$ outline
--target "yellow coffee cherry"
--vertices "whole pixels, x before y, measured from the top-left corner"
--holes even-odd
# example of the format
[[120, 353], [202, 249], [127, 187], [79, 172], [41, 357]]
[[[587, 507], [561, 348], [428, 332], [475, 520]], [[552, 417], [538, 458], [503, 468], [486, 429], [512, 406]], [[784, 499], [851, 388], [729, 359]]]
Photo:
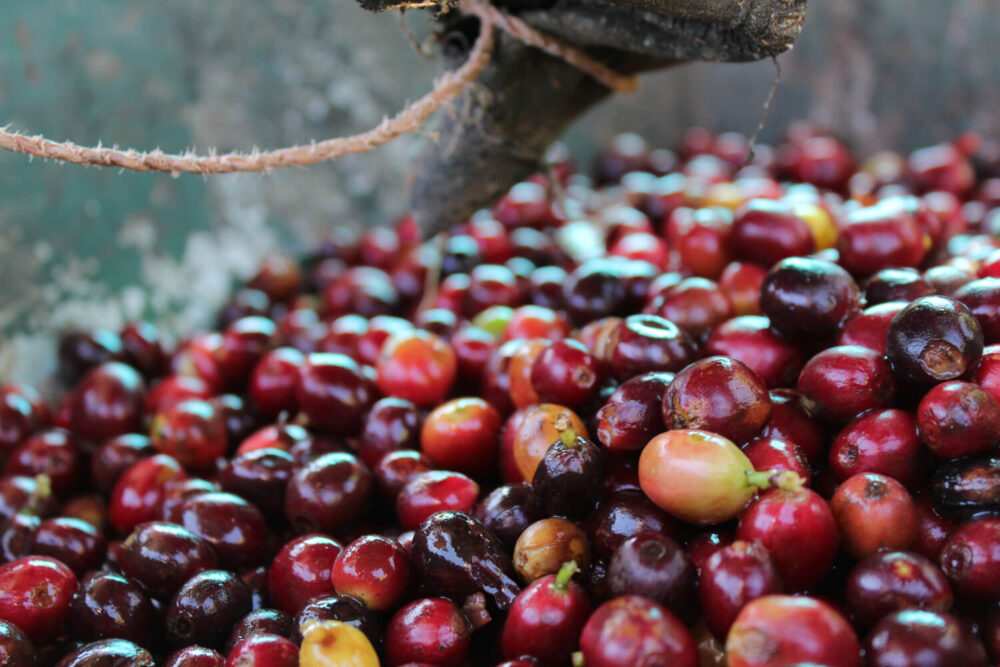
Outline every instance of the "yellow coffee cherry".
[[838, 235], [835, 224], [825, 209], [815, 203], [798, 203], [793, 206], [793, 213], [807, 223], [813, 236], [817, 250], [822, 250], [835, 247]]
[[302, 629], [303, 639], [299, 653], [300, 667], [380, 667], [376, 652], [363, 632], [352, 626], [336, 620], [308, 621]]

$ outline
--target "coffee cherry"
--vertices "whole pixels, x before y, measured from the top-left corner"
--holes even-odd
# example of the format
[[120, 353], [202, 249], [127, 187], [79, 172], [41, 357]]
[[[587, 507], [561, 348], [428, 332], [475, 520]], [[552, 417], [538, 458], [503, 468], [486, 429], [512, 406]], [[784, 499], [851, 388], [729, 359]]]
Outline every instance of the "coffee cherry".
[[940, 296], [929, 296], [915, 300], [895, 316], [889, 328], [886, 349], [894, 371], [901, 380], [926, 386], [971, 375], [981, 355], [984, 343], [981, 327], [967, 307], [956, 300]]
[[698, 652], [692, 635], [676, 616], [665, 608], [648, 599], [634, 595], [614, 598], [598, 607], [584, 625], [580, 638], [580, 648], [585, 665], [596, 667], [614, 667], [633, 664], [638, 665], [658, 660], [680, 667], [695, 667], [698, 663]]
[[916, 511], [911, 496], [900, 483], [892, 478], [874, 473], [864, 473], [850, 477], [838, 487], [830, 502], [830, 507], [837, 521], [844, 549], [856, 558], [862, 558], [884, 549], [907, 549], [916, 537]]
[[707, 626], [718, 639], [724, 640], [741, 610], [751, 601], [764, 596], [783, 593], [784, 586], [773, 560], [765, 548], [758, 543], [737, 541], [716, 550], [706, 561], [701, 569], [699, 583], [700, 601]]

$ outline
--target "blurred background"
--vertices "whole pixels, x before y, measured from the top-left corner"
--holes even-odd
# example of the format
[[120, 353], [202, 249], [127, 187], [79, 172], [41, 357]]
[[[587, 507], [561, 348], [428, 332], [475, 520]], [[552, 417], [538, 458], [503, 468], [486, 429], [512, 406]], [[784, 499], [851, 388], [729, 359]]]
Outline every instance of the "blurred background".
[[[0, 123], [55, 139], [174, 151], [282, 146], [365, 130], [428, 90], [437, 67], [414, 50], [396, 15], [370, 15], [348, 0], [197, 1], [35, 0], [0, 3]], [[288, 170], [266, 176], [170, 177], [49, 164], [0, 153], [0, 380], [43, 381], [55, 368], [54, 342], [60, 330], [101, 326], [116, 328], [127, 319], [149, 318], [178, 334], [208, 325], [236, 278], [248, 276], [262, 255], [281, 249], [300, 252], [332, 229], [388, 222], [404, 212], [406, 166], [423, 139], [411, 135], [370, 153], [303, 170]], [[794, 50], [780, 57], [782, 78], [762, 140], [774, 141], [790, 121], [807, 118], [839, 133], [862, 155], [890, 147], [906, 150], [946, 140], [968, 129], [1000, 137], [1000, 4], [993, 0], [812, 0], [803, 32]], [[771, 61], [742, 65], [695, 64], [643, 77], [640, 93], [611, 100], [577, 123], [565, 138], [581, 164], [588, 164], [600, 146], [619, 131], [638, 131], [656, 146], [670, 146], [689, 125], [750, 134], [756, 125], [775, 70]], [[405, 17], [409, 33], [428, 34], [428, 15], [417, 12]]]

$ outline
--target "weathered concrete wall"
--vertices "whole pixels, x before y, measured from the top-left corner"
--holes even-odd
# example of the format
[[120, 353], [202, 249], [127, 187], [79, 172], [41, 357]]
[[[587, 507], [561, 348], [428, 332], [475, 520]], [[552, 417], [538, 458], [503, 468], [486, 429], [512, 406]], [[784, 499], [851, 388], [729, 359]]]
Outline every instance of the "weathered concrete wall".
[[[0, 124], [87, 144], [101, 142], [165, 150], [272, 147], [366, 129], [427, 89], [436, 70], [407, 44], [395, 16], [373, 16], [342, 0], [196, 1], [36, 0], [0, 3]], [[54, 332], [66, 326], [116, 325], [127, 318], [148, 315], [182, 332], [206, 323], [235, 276], [245, 275], [263, 252], [280, 247], [302, 247], [334, 225], [378, 223], [402, 212], [407, 162], [422, 139], [406, 138], [372, 153], [317, 167], [262, 176], [182, 177], [120, 173], [34, 162], [9, 154], [0, 159], [0, 379], [45, 377]], [[863, 152], [886, 146], [915, 147], [971, 128], [1000, 135], [1000, 55], [994, 42], [1000, 31], [1000, 6], [993, 0], [815, 0], [797, 48], [780, 59], [784, 73], [765, 136], [773, 138], [787, 121], [808, 116], [838, 129]], [[581, 120], [567, 138], [584, 160], [614, 132], [633, 128], [665, 146], [688, 124], [751, 132], [774, 73], [770, 62], [747, 65], [696, 65], [645, 77], [640, 94], [612, 101]], [[413, 14], [408, 22], [419, 31], [426, 18]]]

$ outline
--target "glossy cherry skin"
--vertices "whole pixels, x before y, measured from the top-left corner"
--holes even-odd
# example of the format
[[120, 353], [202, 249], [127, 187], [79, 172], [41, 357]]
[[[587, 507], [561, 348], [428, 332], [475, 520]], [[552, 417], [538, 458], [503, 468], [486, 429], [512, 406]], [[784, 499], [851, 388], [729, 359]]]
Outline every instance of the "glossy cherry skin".
[[587, 431], [579, 416], [568, 408], [554, 404], [542, 404], [526, 409], [513, 434], [513, 460], [524, 481], [531, 482], [539, 464], [553, 442], [559, 439], [560, 430], [564, 430], [568, 427], [578, 436], [587, 438]]
[[53, 640], [61, 634], [68, 619], [73, 598], [78, 588], [78, 580], [71, 570], [58, 560], [43, 556], [28, 556], [0, 565], [0, 619], [14, 624], [36, 644], [44, 644]]
[[802, 353], [797, 346], [774, 333], [769, 318], [752, 315], [745, 315], [727, 320], [714, 329], [705, 344], [705, 350], [708, 354], [729, 357], [746, 365], [758, 375], [769, 388], [790, 386], [798, 375], [804, 362]]
[[31, 403], [18, 391], [2, 391], [0, 395], [0, 453], [6, 454], [29, 436], [37, 426], [37, 419]]
[[136, 644], [123, 639], [106, 639], [84, 645], [71, 652], [56, 664], [56, 667], [88, 667], [96, 665], [106, 665], [125, 664], [137, 667], [154, 667], [155, 663], [152, 655], [147, 650]]
[[331, 569], [331, 581], [337, 593], [359, 599], [370, 609], [383, 612], [395, 609], [406, 593], [411, 581], [411, 567], [408, 554], [394, 540], [376, 535], [366, 535], [352, 542], [339, 554]]
[[967, 306], [982, 328], [985, 344], [992, 344], [1000, 342], [1000, 277], [995, 276], [972, 281], [960, 287], [953, 293], [953, 297]]
[[44, 478], [15, 475], [0, 478], [0, 523], [9, 519], [20, 513], [28, 513], [34, 517], [48, 517], [58, 509], [58, 500], [53, 494], [50, 488], [46, 488]]
[[855, 558], [862, 558], [883, 549], [907, 549], [916, 538], [917, 522], [916, 510], [912, 498], [903, 485], [894, 479], [875, 473], [860, 473], [845, 480], [837, 489], [830, 502], [830, 507], [836, 519], [841, 536], [843, 548]]
[[772, 558], [766, 549], [758, 543], [735, 541], [727, 546], [723, 546], [708, 558], [700, 572], [699, 591], [702, 611], [706, 624], [715, 637], [724, 640], [730, 628], [744, 606], [752, 600], [768, 595], [784, 593], [784, 585]]
[[699, 664], [698, 653], [693, 637], [677, 617], [665, 608], [652, 601], [639, 596], [629, 595], [611, 600], [598, 607], [586, 622], [580, 636], [580, 649], [587, 667], [626, 667], [630, 665], [655, 664], [659, 662], [680, 667], [694, 667]]
[[776, 438], [797, 444], [813, 467], [821, 466], [827, 456], [827, 444], [825, 434], [821, 427], [808, 413], [805, 406], [807, 400], [798, 392], [789, 388], [770, 392], [770, 397], [772, 408], [771, 417], [760, 433], [760, 437]]
[[35, 664], [34, 655], [34, 647], [26, 635], [15, 625], [9, 622], [0, 620], [0, 663], [9, 667], [31, 667]]
[[382, 496], [394, 503], [400, 491], [415, 475], [432, 470], [433, 466], [432, 462], [421, 453], [413, 450], [400, 450], [383, 456], [374, 469], [374, 476]]
[[585, 532], [577, 525], [563, 518], [549, 517], [533, 523], [519, 536], [513, 551], [513, 565], [517, 573], [525, 583], [530, 583], [546, 575], [558, 573], [564, 564], [572, 560], [581, 571], [586, 571], [590, 563], [590, 550]]
[[329, 532], [357, 517], [367, 501], [371, 488], [371, 472], [351, 454], [334, 452], [316, 458], [295, 472], [289, 481], [285, 501], [285, 513], [294, 528], [300, 531], [319, 530]]
[[235, 457], [219, 472], [219, 481], [223, 490], [242, 497], [261, 510], [271, 521], [283, 519], [285, 502], [285, 490], [296, 464], [292, 455], [279, 449], [259, 449]]
[[393, 667], [410, 663], [426, 663], [447, 667], [456, 667], [461, 664], [469, 651], [472, 628], [458, 607], [452, 601], [441, 598], [425, 598], [411, 603], [400, 609], [389, 622], [386, 634], [385, 652], [388, 664]]
[[434, 470], [415, 475], [404, 485], [396, 499], [396, 515], [403, 528], [413, 531], [426, 519], [438, 512], [449, 510], [460, 512], [471, 512], [479, 496], [479, 486], [475, 481], [460, 473], [441, 470]]
[[529, 485], [522, 483], [499, 486], [477, 503], [473, 516], [496, 535], [505, 548], [512, 551], [518, 537], [529, 525], [542, 518], [541, 509]]
[[585, 518], [596, 503], [599, 495], [605, 467], [604, 451], [588, 439], [576, 436], [571, 431], [564, 431], [548, 449], [537, 467], [532, 480], [532, 490], [546, 514], [579, 519]]
[[992, 396], [994, 400], [1000, 402], [1000, 346], [992, 345], [984, 349], [980, 362], [974, 374], [971, 379], [972, 382], [980, 386]]
[[191, 646], [178, 650], [168, 656], [163, 667], [224, 667], [225, 658], [213, 649], [200, 646]]
[[359, 449], [359, 455], [362, 461], [371, 468], [385, 455], [393, 451], [405, 449], [415, 449], [419, 446], [420, 436], [420, 418], [416, 406], [411, 402], [400, 398], [382, 398], [374, 404], [365, 419]]
[[646, 312], [652, 312], [674, 323], [692, 336], [700, 339], [714, 327], [734, 316], [734, 308], [726, 292], [715, 282], [706, 278], [693, 277], [684, 279], [655, 296], [645, 308]]
[[89, 371], [80, 382], [73, 394], [71, 409], [72, 431], [84, 440], [99, 441], [125, 433], [139, 431], [144, 408], [145, 384], [140, 374], [130, 366], [117, 362], [108, 362]]
[[335, 620], [352, 626], [364, 633], [373, 645], [378, 645], [381, 641], [381, 633], [382, 629], [373, 614], [359, 601], [351, 597], [331, 595], [314, 601], [306, 605], [296, 616], [294, 622], [295, 633], [293, 639], [301, 644], [303, 631], [309, 622]]
[[35, 530], [29, 548], [31, 554], [53, 557], [68, 566], [79, 577], [91, 570], [97, 569], [104, 560], [106, 549], [106, 539], [96, 527], [82, 520], [68, 517], [59, 517], [42, 521]]
[[547, 340], [520, 340], [518, 348], [514, 353], [511, 359], [508, 373], [509, 377], [509, 393], [514, 406], [521, 409], [541, 403], [539, 397], [532, 384], [531, 377], [534, 362], [551, 343]]
[[927, 296], [912, 302], [893, 319], [887, 336], [886, 349], [894, 370], [901, 380], [926, 386], [971, 375], [981, 355], [984, 343], [981, 327], [967, 307], [956, 300], [940, 296]]
[[780, 664], [821, 664], [833, 667], [857, 667], [861, 665], [860, 646], [857, 637], [848, 622], [830, 606], [817, 599], [803, 596], [769, 595], [752, 601], [743, 608], [730, 629], [726, 642], [727, 661], [731, 667], [753, 667]]
[[665, 430], [662, 408], [663, 395], [674, 376], [669, 373], [659, 373], [653, 372], [634, 377], [620, 385], [602, 406], [597, 415], [598, 425], [596, 430], [599, 441], [611, 452], [623, 452], [639, 450], [653, 437]]
[[841, 327], [836, 340], [836, 345], [858, 345], [872, 350], [881, 354], [886, 354], [887, 347], [886, 342], [890, 326], [895, 316], [906, 307], [906, 303], [897, 301], [884, 303], [872, 306], [853, 316]]
[[849, 345], [829, 348], [816, 355], [805, 364], [797, 383], [797, 389], [815, 403], [818, 412], [824, 419], [843, 422], [864, 411], [888, 407], [895, 397], [896, 385], [892, 371], [885, 357], [871, 350], [857, 346]]
[[450, 390], [456, 375], [456, 360], [454, 352], [448, 344], [439, 337], [421, 330], [394, 334], [388, 339], [381, 350], [376, 366], [378, 388], [383, 394], [409, 400], [422, 407], [430, 407], [440, 403]]
[[271, 599], [277, 608], [293, 616], [310, 602], [333, 595], [335, 591], [330, 578], [333, 564], [343, 549], [340, 543], [327, 536], [319, 534], [310, 534], [295, 538], [284, 545], [275, 557], [269, 570], [268, 579], [268, 587]]
[[161, 599], [169, 599], [189, 579], [200, 572], [216, 568], [217, 562], [216, 555], [209, 543], [193, 533], [172, 523], [162, 522], [151, 522], [138, 525], [122, 544], [119, 556], [119, 564], [124, 574], [140, 583], [152, 595]]
[[177, 523], [210, 543], [218, 555], [220, 565], [236, 569], [248, 567], [258, 564], [264, 556], [267, 545], [267, 527], [265, 519], [258, 509], [238, 496], [228, 493], [213, 492], [195, 495], [182, 502], [176, 510]]
[[692, 600], [695, 594], [697, 575], [694, 564], [677, 543], [669, 537], [655, 533], [646, 533], [629, 538], [616, 549], [607, 565], [606, 584], [609, 593], [613, 596], [640, 595], [663, 605], [678, 615], [686, 615], [693, 607]]
[[672, 429], [697, 429], [709, 431], [738, 442], [745, 442], [758, 433], [771, 416], [771, 405], [766, 385], [761, 378], [743, 363], [729, 358], [716, 356], [702, 359], [686, 367], [678, 373], [665, 392], [663, 403], [664, 421]]
[[296, 393], [298, 404], [313, 426], [335, 435], [354, 435], [360, 431], [367, 411], [377, 398], [374, 386], [355, 361], [344, 355], [315, 353], [307, 357], [300, 370]]
[[969, 382], [951, 381], [934, 386], [921, 400], [917, 412], [917, 424], [921, 438], [933, 454], [941, 458], [953, 458], [982, 453], [990, 450], [1000, 443], [1000, 406], [986, 391]]
[[827, 503], [816, 493], [808, 489], [793, 491], [774, 489], [762, 493], [747, 509], [740, 518], [736, 539], [751, 542], [757, 539], [770, 553], [784, 582], [790, 591], [805, 590], [819, 583], [830, 571], [836, 555], [839, 535], [835, 518]]
[[969, 521], [951, 532], [944, 544], [939, 556], [939, 564], [958, 592], [969, 597], [988, 599], [1000, 595], [1000, 519], [992, 518], [983, 518]]
[[262, 416], [270, 418], [276, 417], [283, 412], [293, 413], [298, 407], [295, 391], [299, 371], [306, 358], [299, 350], [292, 347], [281, 347], [269, 352], [257, 363], [252, 372], [249, 383], [249, 392], [252, 403]]
[[151, 427], [151, 439], [157, 451], [171, 456], [185, 467], [197, 469], [207, 467], [225, 453], [228, 445], [226, 427], [222, 415], [207, 402], [194, 399], [181, 402], [155, 417]]
[[548, 575], [534, 582], [518, 595], [504, 623], [501, 641], [503, 657], [510, 659], [526, 656], [530, 656], [541, 665], [558, 665], [565, 664], [576, 647], [580, 633], [592, 610], [591, 605], [583, 588], [572, 580], [564, 583], [559, 581], [557, 575]]
[[894, 478], [909, 489], [916, 489], [927, 477], [931, 464], [931, 456], [918, 437], [916, 420], [910, 413], [897, 409], [871, 411], [849, 423], [836, 437], [830, 449], [829, 458], [830, 469], [839, 482], [853, 475], [865, 472], [877, 473]]
[[574, 409], [584, 407], [596, 397], [600, 389], [601, 376], [598, 362], [582, 344], [573, 340], [562, 340], [553, 343], [545, 348], [536, 358], [531, 368], [530, 378], [531, 384], [540, 402], [557, 403]]
[[134, 463], [155, 453], [151, 441], [147, 436], [139, 434], [125, 434], [106, 441], [99, 446], [91, 456], [90, 477], [97, 490], [106, 495], [110, 495], [115, 483], [120, 475]]
[[170, 456], [159, 454], [137, 462], [124, 471], [116, 482], [109, 501], [109, 518], [113, 527], [121, 533], [129, 533], [137, 525], [158, 518], [159, 508], [163, 500], [165, 484], [172, 481], [181, 481], [187, 477], [178, 462]]
[[960, 665], [971, 667], [984, 667], [989, 664], [982, 644], [968, 630], [958, 618], [946, 613], [921, 610], [904, 610], [887, 615], [874, 627], [865, 644], [866, 662], [872, 667], [892, 667], [916, 664], [937, 667]]
[[837, 246], [840, 264], [854, 275], [868, 275], [885, 268], [896, 267], [917, 267], [923, 259], [929, 246], [929, 241], [916, 218], [907, 210], [903, 198], [895, 197], [883, 200], [874, 206], [859, 209], [851, 213], [846, 224], [840, 229]]
[[417, 576], [432, 590], [460, 599], [482, 590], [493, 606], [502, 610], [509, 609], [520, 589], [515, 580], [511, 560], [494, 536], [481, 524], [470, 516], [458, 512], [444, 511], [436, 514], [425, 520], [415, 532], [411, 549], [411, 556]]
[[934, 508], [952, 517], [963, 519], [1000, 510], [1000, 459], [992, 455], [984, 455], [973, 457], [967, 457], [944, 463], [936, 468], [929, 484], [930, 495]]
[[758, 438], [751, 441], [741, 449], [747, 457], [755, 470], [761, 472], [776, 471], [789, 471], [798, 475], [806, 486], [812, 478], [812, 468], [801, 449], [795, 444], [775, 438]]
[[807, 255], [815, 250], [815, 241], [806, 222], [793, 214], [789, 206], [783, 203], [765, 199], [754, 199], [747, 203], [737, 212], [730, 236], [730, 246], [734, 254], [741, 259], [745, 259], [769, 268], [784, 258]]
[[611, 371], [618, 380], [625, 381], [640, 374], [657, 371], [674, 372], [678, 371], [696, 358], [696, 346], [690, 335], [668, 320], [654, 315], [631, 315], [609, 332], [611, 339], [609, 343]]
[[32, 477], [42, 474], [47, 476], [55, 493], [64, 496], [76, 488], [80, 480], [82, 454], [78, 439], [71, 433], [60, 428], [53, 428], [41, 431], [28, 438], [10, 453], [3, 468], [3, 476], [25, 476]]
[[154, 623], [154, 611], [150, 600], [139, 586], [122, 575], [105, 571], [91, 573], [82, 579], [70, 612], [70, 622], [74, 635], [83, 640], [92, 641], [109, 638], [122, 638], [141, 645], [148, 643]]
[[198, 574], [187, 581], [175, 594], [166, 609], [166, 629], [169, 640], [176, 644], [200, 644], [212, 647], [221, 646], [235, 623], [251, 610], [251, 593], [240, 578], [229, 572], [218, 570], [209, 570]]
[[851, 276], [839, 266], [822, 260], [802, 257], [791, 257], [780, 262], [769, 271], [761, 287], [760, 298], [761, 308], [773, 327], [781, 334], [792, 339], [803, 339], [812, 336], [830, 336], [853, 315], [861, 309], [861, 292]]
[[295, 637], [296, 630], [293, 617], [285, 612], [275, 609], [262, 608], [251, 612], [242, 618], [233, 628], [226, 642], [226, 652], [230, 651], [236, 644], [253, 635], [266, 634], [275, 635], [291, 639]]
[[253, 665], [265, 665], [277, 667], [299, 667], [299, 647], [293, 642], [282, 636], [269, 633], [260, 633], [247, 637], [235, 645], [229, 652], [226, 659], [225, 667], [247, 667]]
[[658, 507], [637, 489], [633, 491], [622, 491], [605, 498], [591, 514], [587, 526], [589, 539], [594, 555], [599, 558], [610, 558], [620, 545], [630, 538], [648, 532], [662, 534], [678, 540], [681, 532], [679, 522]]
[[495, 469], [499, 445], [499, 436], [502, 420], [500, 413], [489, 403], [480, 398], [471, 397], [451, 400], [435, 408], [425, 420], [420, 433], [420, 449], [436, 466], [478, 477]]
[[865, 558], [853, 568], [847, 580], [845, 601], [854, 621], [863, 627], [870, 627], [887, 614], [905, 609], [924, 609], [940, 612], [949, 611], [953, 602], [952, 590], [941, 570], [929, 560], [915, 553], [900, 551], [881, 551]]

